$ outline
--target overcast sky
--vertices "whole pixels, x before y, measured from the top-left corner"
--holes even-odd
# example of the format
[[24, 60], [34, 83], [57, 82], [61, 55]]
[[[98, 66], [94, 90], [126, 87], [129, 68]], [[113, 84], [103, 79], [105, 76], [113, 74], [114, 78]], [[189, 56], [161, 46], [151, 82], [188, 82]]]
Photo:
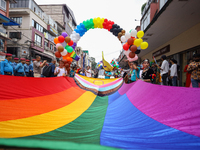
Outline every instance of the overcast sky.
[[[77, 23], [77, 25], [88, 19], [97, 17], [106, 18], [109, 20], [113, 21], [126, 31], [133, 29], [141, 23], [134, 19], [140, 20], [141, 16], [141, 6], [148, 0], [34, 0], [39, 4], [67, 4], [71, 8], [74, 13]], [[103, 29], [96, 29], [94, 30], [90, 30], [79, 40], [78, 45], [84, 50], [89, 50], [90, 57], [95, 57], [97, 63], [103, 58], [101, 54], [103, 50], [105, 58], [109, 63], [113, 58], [118, 58], [120, 51], [122, 48], [121, 42], [112, 34], [108, 31]]]

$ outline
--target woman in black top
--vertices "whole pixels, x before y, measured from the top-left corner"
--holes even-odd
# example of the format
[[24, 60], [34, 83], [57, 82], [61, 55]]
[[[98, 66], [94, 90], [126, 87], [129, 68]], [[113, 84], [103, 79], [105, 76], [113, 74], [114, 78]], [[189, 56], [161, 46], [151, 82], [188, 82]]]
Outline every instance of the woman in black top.
[[147, 82], [151, 82], [152, 80], [152, 74], [154, 74], [154, 72], [150, 67], [149, 61], [150, 60], [146, 59], [144, 60], [143, 61], [143, 68], [145, 69], [143, 69], [141, 77], [142, 77], [143, 81]]

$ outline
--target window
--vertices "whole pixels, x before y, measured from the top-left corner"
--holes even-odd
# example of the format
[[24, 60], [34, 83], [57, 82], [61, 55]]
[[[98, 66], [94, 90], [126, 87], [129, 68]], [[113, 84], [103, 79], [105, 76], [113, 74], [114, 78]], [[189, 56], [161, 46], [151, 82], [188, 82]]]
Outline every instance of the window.
[[6, 10], [6, 1], [4, 0], [0, 0], [1, 5], [0, 3], [0, 5], [3, 10]]
[[55, 53], [57, 50], [55, 46], [54, 49]]
[[45, 41], [44, 44], [45, 48], [49, 47], [48, 46], [48, 42]]
[[[29, 8], [29, 0], [17, 0], [17, 3], [14, 3], [10, 4], [10, 8]], [[1, 0], [1, 1], [2, 1], [3, 0]]]
[[11, 17], [10, 19], [14, 21], [19, 24], [22, 24], [22, 17]]
[[53, 50], [53, 46], [54, 45], [50, 44], [50, 50]]
[[38, 46], [42, 47], [42, 37], [36, 34], [35, 35], [35, 44]]
[[17, 39], [21, 39], [21, 32], [11, 32], [10, 31], [9, 36], [11, 39], [16, 38]]
[[35, 21], [33, 19], [32, 21], [32, 26], [39, 31], [43, 33], [44, 28], [39, 24]]
[[36, 8], [34, 6], [34, 12], [36, 12]]

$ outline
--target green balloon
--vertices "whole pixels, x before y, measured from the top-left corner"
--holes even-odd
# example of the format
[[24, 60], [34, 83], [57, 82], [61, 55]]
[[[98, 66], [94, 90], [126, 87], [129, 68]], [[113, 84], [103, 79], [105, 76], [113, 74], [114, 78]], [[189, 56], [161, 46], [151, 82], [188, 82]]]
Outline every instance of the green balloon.
[[68, 47], [67, 48], [67, 52], [69, 53], [73, 52], [73, 48], [70, 46]]
[[116, 67], [115, 63], [113, 66]]
[[67, 44], [65, 47], [66, 51], [69, 46]]

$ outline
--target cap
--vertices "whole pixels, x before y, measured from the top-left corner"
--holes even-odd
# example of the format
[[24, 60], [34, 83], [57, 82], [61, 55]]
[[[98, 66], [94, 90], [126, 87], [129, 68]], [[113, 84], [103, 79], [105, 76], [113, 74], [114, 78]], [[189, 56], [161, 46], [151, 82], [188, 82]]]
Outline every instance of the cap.
[[26, 62], [30, 62], [30, 60], [26, 60]]
[[23, 61], [27, 59], [24, 58], [19, 59]]
[[11, 57], [12, 55], [13, 54], [7, 53], [6, 56]]
[[35, 61], [37, 59], [32, 59], [32, 61]]
[[14, 60], [19, 60], [19, 58], [14, 58]]

